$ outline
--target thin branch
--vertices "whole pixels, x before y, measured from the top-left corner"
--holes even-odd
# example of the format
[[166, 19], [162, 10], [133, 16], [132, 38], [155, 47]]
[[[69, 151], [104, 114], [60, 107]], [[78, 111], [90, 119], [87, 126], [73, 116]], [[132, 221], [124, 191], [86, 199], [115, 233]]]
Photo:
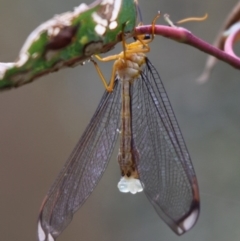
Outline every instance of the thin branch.
[[[227, 53], [213, 46], [201, 39], [192, 34], [191, 32], [186, 29], [178, 27], [171, 27], [159, 25], [155, 25], [155, 33], [156, 35], [160, 35], [164, 37], [169, 38], [178, 42], [190, 45], [204, 52], [216, 57], [217, 58], [225, 62], [238, 69], [240, 69], [240, 60], [233, 52], [231, 44], [227, 47], [232, 50]], [[136, 35], [147, 34], [151, 34], [152, 32], [152, 25], [143, 25], [145, 26], [140, 26], [135, 29], [135, 33]]]
[[224, 46], [224, 48], [223, 46], [225, 52], [229, 53], [231, 55], [236, 58], [240, 58], [237, 56], [236, 55], [233, 50], [233, 46], [236, 41], [239, 40], [240, 32], [240, 22], [237, 22], [239, 23], [235, 23], [227, 32], [228, 36], [225, 41]]
[[[240, 0], [232, 9], [224, 21], [212, 45], [222, 50], [224, 49], [226, 38], [227, 36], [224, 35], [224, 32], [240, 20]], [[203, 72], [199, 78], [198, 77], [198, 82], [203, 83], [207, 81], [212, 70], [216, 64], [217, 63], [217, 59], [213, 56], [208, 56], [205, 65]], [[230, 47], [228, 54], [229, 53], [233, 53], [232, 49], [233, 43]]]

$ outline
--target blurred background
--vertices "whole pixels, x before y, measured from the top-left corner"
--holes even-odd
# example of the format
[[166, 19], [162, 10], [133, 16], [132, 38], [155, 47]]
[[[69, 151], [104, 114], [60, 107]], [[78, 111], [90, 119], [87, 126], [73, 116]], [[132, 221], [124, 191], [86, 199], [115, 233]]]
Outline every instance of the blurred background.
[[[183, 236], [177, 237], [158, 216], [143, 193], [134, 195], [120, 193], [117, 188], [120, 173], [117, 161], [117, 145], [112, 156], [110, 164], [101, 181], [88, 200], [75, 215], [71, 224], [57, 240], [62, 241], [92, 240], [103, 241], [135, 240], [140, 241], [173, 241], [178, 240], [191, 241], [240, 240], [240, 85], [239, 71], [222, 62], [218, 63], [209, 81], [203, 85], [197, 84], [196, 79], [201, 74], [207, 55], [196, 49], [158, 36], [152, 44], [149, 57], [158, 70], [162, 78], [192, 158], [199, 182], [201, 194], [201, 215], [195, 227]], [[0, 94], [0, 227], [1, 239], [6, 241], [19, 240], [29, 241], [36, 240], [36, 222], [41, 202], [84, 130], [95, 110], [104, 90], [103, 86], [92, 64], [64, 70], [45, 76], [26, 86]], [[71, 10], [81, 2], [75, 0], [0, 0], [0, 62], [14, 61], [21, 47], [29, 33], [41, 23], [56, 14]], [[206, 12], [210, 15], [207, 21], [189, 23], [184, 26], [200, 37], [209, 42], [213, 41], [225, 17], [237, 2], [236, 0], [147, 0], [139, 0], [145, 23], [150, 23], [157, 12], [168, 13], [174, 21], [191, 16], [203, 16]], [[105, 75], [110, 77], [111, 65], [101, 65]], [[159, 23], [165, 24], [162, 18]], [[85, 0], [86, 4], [92, 2]]]

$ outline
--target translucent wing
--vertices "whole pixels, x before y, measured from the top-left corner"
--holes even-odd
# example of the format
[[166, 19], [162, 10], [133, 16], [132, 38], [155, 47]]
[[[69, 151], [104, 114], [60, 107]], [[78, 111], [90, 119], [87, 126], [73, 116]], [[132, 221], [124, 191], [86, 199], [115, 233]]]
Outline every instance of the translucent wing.
[[56, 239], [59, 235], [68, 225], [72, 219], [73, 215], [81, 206], [91, 193], [100, 179], [107, 165], [116, 142], [120, 119], [120, 107], [121, 103], [120, 84], [116, 80], [114, 91], [110, 93], [105, 92], [96, 111], [84, 133], [66, 163], [62, 171], [51, 188], [42, 205], [39, 217], [38, 228], [38, 237], [39, 241], [51, 241]]
[[137, 163], [138, 172], [146, 195], [162, 219], [179, 235], [190, 229], [195, 223], [198, 217], [199, 211], [199, 197], [197, 181], [190, 157], [175, 117], [171, 106], [159, 75], [153, 65], [146, 59], [146, 67], [141, 76], [138, 80], [134, 81], [131, 92], [132, 100], [132, 125], [134, 156]]

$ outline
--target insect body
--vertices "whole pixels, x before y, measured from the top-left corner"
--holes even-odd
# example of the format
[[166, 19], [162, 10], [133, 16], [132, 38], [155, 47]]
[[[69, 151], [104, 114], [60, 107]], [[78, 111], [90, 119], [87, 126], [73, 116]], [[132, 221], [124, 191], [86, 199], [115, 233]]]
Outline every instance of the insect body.
[[64, 67], [71, 67], [82, 63], [92, 55], [108, 51], [114, 47], [114, 45], [120, 41], [124, 24], [124, 34], [132, 36], [137, 20], [137, 0], [97, 0], [90, 5], [82, 4], [74, 9], [74, 11], [61, 14], [56, 16], [42, 24], [31, 33], [25, 42], [21, 50], [17, 61], [12, 63], [0, 63], [0, 90], [16, 87], [26, 84], [41, 76], [60, 69]]
[[199, 196], [197, 180], [190, 157], [159, 74], [145, 55], [150, 49], [148, 45], [153, 39], [146, 39], [145, 36], [132, 43], [124, 45], [124, 52], [103, 59], [96, 57], [103, 61], [110, 61], [115, 60], [112, 77], [108, 85], [101, 71], [94, 60], [93, 61], [102, 80], [107, 90], [104, 94], [95, 113], [86, 129], [66, 163], [64, 168], [53, 185], [45, 199], [41, 208], [38, 224], [38, 233], [39, 241], [50, 241], [55, 240], [71, 221], [73, 215], [89, 196], [97, 184], [106, 168], [116, 142], [119, 132], [120, 134], [120, 147], [118, 157], [121, 173], [121, 177], [118, 187], [121, 192], [137, 193], [143, 190], [159, 215], [171, 228], [174, 232], [180, 235], [192, 228], [199, 216]]

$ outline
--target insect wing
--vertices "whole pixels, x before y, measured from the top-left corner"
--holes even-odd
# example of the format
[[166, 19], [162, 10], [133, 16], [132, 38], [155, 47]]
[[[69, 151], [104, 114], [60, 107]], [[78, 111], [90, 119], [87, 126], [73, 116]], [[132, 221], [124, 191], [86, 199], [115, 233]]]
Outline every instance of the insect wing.
[[172, 229], [176, 233], [180, 235], [189, 230], [196, 223], [199, 213], [199, 197], [197, 179], [191, 161], [190, 157], [165, 90], [163, 84], [157, 71], [147, 58], [145, 69], [138, 80], [134, 81], [131, 94], [132, 98], [132, 123], [134, 159], [136, 160], [140, 179], [142, 183], [145, 193], [159, 215]]
[[56, 239], [59, 235], [68, 225], [72, 219], [73, 215], [81, 206], [91, 193], [97, 184], [106, 168], [117, 139], [117, 129], [119, 128], [121, 103], [120, 84], [116, 81], [114, 89], [112, 93], [105, 92], [96, 111], [89, 124], [66, 163], [63, 169], [56, 180], [43, 202], [40, 212], [38, 224], [38, 237], [39, 241], [51, 241]]

